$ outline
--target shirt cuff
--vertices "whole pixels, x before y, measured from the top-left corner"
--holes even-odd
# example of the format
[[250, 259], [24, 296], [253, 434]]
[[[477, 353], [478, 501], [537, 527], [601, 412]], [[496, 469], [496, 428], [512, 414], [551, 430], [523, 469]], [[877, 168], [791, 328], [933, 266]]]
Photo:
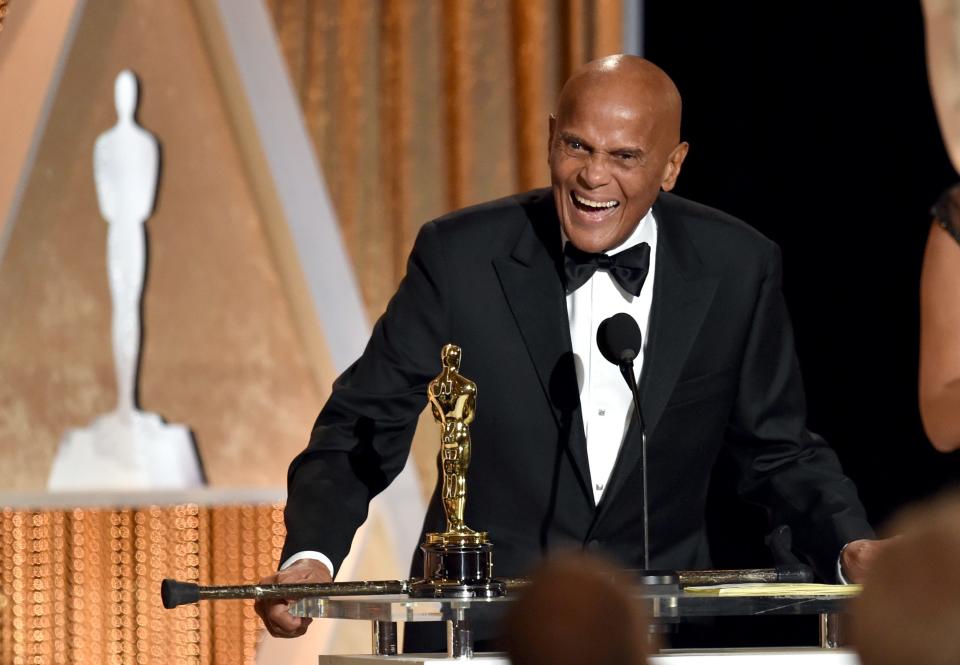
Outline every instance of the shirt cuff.
[[839, 584], [843, 584], [845, 585], [850, 583], [846, 578], [843, 573], [842, 566], [842, 559], [843, 553], [849, 544], [848, 542], [846, 545], [844, 545], [839, 554], [837, 559], [836, 568], [837, 577]]
[[328, 569], [332, 579], [334, 576], [334, 567], [330, 559], [322, 553], [315, 551], [301, 551], [292, 555], [282, 563], [278, 570], [284, 570], [296, 562], [303, 559], [310, 559], [319, 561]]

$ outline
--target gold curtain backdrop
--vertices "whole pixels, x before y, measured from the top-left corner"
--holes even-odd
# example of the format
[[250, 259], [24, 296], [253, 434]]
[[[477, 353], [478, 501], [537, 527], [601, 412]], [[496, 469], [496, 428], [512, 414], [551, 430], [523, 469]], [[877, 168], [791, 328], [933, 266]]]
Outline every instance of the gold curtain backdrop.
[[546, 164], [548, 119], [563, 80], [573, 68], [588, 60], [622, 50], [622, 0], [267, 0], [281, 48], [302, 107], [359, 281], [371, 320], [380, 315], [405, 270], [405, 260], [420, 224], [447, 211], [550, 183]]
[[133, 501], [122, 506], [27, 509], [0, 509], [0, 664], [208, 665], [215, 663], [255, 663], [262, 627], [250, 601], [229, 601], [183, 606], [171, 611], [162, 608], [158, 588], [164, 576], [204, 584], [253, 584], [276, 567], [285, 532], [281, 504], [253, 503], [240, 505], [152, 504], [136, 505]]

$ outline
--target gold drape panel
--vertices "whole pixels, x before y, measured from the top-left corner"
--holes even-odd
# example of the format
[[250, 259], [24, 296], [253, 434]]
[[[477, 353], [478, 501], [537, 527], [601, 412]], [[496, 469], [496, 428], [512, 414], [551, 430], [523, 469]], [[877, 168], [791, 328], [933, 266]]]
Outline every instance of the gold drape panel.
[[121, 509], [89, 508], [26, 511], [4, 508], [0, 514], [0, 662], [16, 665], [38, 663], [144, 665], [153, 664], [212, 665], [222, 663], [254, 663], [261, 626], [250, 601], [224, 601], [163, 610], [159, 595], [160, 581], [165, 577], [208, 584], [251, 584], [276, 568], [284, 533], [281, 505], [238, 505], [206, 507], [189, 504], [173, 506], [146, 506]]
[[547, 120], [560, 86], [570, 70], [585, 61], [621, 50], [622, 0], [268, 0], [278, 38], [311, 133], [371, 318], [379, 316], [405, 269], [405, 259], [420, 224], [449, 210], [549, 183], [546, 161]]

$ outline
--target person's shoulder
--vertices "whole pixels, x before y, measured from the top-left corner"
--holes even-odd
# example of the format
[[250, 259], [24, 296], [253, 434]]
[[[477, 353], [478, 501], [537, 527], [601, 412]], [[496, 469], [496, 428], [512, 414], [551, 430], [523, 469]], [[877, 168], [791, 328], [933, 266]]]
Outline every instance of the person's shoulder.
[[777, 244], [746, 222], [724, 211], [673, 194], [662, 192], [653, 209], [659, 225], [680, 225], [686, 234], [697, 247], [701, 257], [708, 260], [712, 257], [723, 260], [731, 258], [730, 254], [742, 257], [754, 256], [766, 257], [779, 251]]

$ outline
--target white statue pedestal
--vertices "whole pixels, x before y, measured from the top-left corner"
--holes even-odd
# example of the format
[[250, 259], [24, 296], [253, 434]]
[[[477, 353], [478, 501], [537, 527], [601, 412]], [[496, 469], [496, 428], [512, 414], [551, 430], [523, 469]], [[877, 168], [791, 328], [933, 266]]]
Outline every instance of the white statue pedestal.
[[135, 411], [123, 416], [115, 412], [97, 418], [88, 427], [68, 431], [61, 441], [48, 481], [50, 491], [177, 489], [203, 487], [204, 480], [192, 437], [187, 427], [179, 424], [165, 424], [157, 414]]

